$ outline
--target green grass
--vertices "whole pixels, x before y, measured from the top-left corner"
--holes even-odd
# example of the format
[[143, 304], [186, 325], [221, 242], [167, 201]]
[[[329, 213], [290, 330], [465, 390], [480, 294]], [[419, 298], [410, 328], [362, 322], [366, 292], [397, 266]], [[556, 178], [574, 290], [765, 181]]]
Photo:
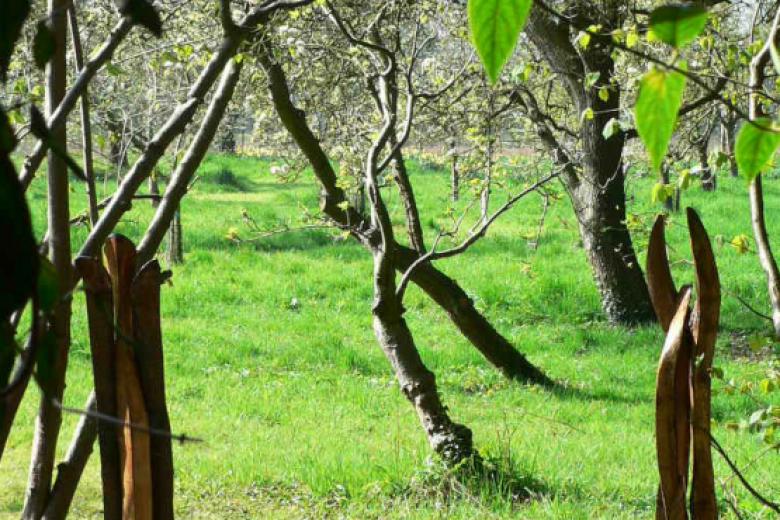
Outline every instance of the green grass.
[[[606, 325], [566, 197], [552, 205], [537, 251], [528, 246], [538, 226], [541, 199], [532, 196], [497, 223], [484, 240], [464, 255], [438, 264], [465, 287], [481, 311], [535, 363], [570, 388], [556, 394], [505, 381], [458, 332], [440, 309], [413, 286], [408, 293], [408, 319], [425, 362], [436, 372], [442, 395], [454, 419], [473, 428], [477, 447], [497, 468], [491, 479], [462, 478], [444, 471], [433, 460], [411, 406], [403, 398], [371, 331], [371, 259], [353, 242], [332, 240], [336, 233], [325, 230], [298, 231], [237, 245], [224, 238], [230, 227], [251, 238], [241, 218], [244, 209], [264, 228], [299, 222], [303, 207], [316, 208], [318, 190], [309, 173], [285, 185], [269, 174], [270, 160], [210, 156], [199, 171], [200, 179], [183, 205], [186, 264], [174, 268], [173, 284], [163, 289], [163, 317], [169, 402], [174, 429], [206, 442], [175, 447], [177, 509], [181, 518], [647, 518], [653, 515], [656, 487], [653, 387], [662, 336], [657, 327], [628, 330]], [[746, 187], [742, 180], [722, 178], [717, 192], [685, 191], [682, 201], [697, 208], [713, 236], [724, 289], [766, 308], [766, 289], [755, 253], [740, 255], [727, 243], [737, 234], [751, 235]], [[777, 351], [756, 361], [735, 357], [748, 336], [767, 331], [768, 325], [726, 294], [716, 362], [734, 380], [756, 379]], [[0, 468], [0, 517], [17, 518], [22, 504], [38, 391], [29, 391]], [[90, 389], [90, 363], [82, 294], [77, 294], [66, 404], [81, 407]], [[437, 226], [447, 226], [448, 175], [413, 165], [413, 179], [430, 242]], [[100, 507], [97, 457], [93, 457], [73, 505], [73, 518], [99, 518]], [[758, 435], [718, 427], [713, 431], [742, 467], [765, 449]], [[766, 402], [767, 396], [715, 393], [714, 414], [719, 424], [744, 418], [754, 410], [753, 396]], [[749, 466], [747, 476], [770, 497], [780, 498], [778, 453], [768, 453]], [[675, 216], [669, 233], [678, 283], [693, 281], [683, 216]], [[630, 209], [648, 227], [657, 208], [649, 203], [652, 180], [633, 178], [629, 181]], [[769, 518], [769, 513], [743, 491], [719, 458], [715, 474], [735, 494], [747, 518]], [[121, 224], [120, 231], [138, 240], [151, 216], [149, 201], [139, 201]], [[779, 233], [780, 186], [767, 182], [767, 210], [773, 237]], [[43, 229], [45, 188], [38, 182], [29, 194], [38, 231]], [[59, 449], [64, 451], [77, 418], [68, 415]], [[84, 209], [83, 187], [74, 185], [73, 212]], [[390, 208], [400, 223], [401, 209], [397, 195], [388, 193]], [[646, 231], [638, 230], [634, 237], [639, 251], [646, 249]], [[74, 229], [74, 247], [84, 239], [85, 229]], [[497, 206], [505, 195], [501, 190], [493, 197]], [[721, 499], [724, 518], [730, 514]]]

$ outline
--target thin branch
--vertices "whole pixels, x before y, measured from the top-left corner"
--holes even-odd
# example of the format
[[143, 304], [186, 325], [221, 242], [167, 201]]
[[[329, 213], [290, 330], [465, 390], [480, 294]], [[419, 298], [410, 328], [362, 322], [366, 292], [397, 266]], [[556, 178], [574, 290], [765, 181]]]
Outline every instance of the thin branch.
[[707, 431], [709, 437], [712, 445], [723, 458], [738, 478], [743, 485], [760, 503], [778, 513], [780, 513], [780, 504], [771, 501], [767, 499], [762, 495], [751, 485], [729, 457], [725, 451], [715, 438]]
[[510, 199], [502, 206], [462, 243], [458, 246], [441, 252], [436, 252], [435, 248], [413, 262], [403, 275], [396, 291], [396, 296], [401, 303], [403, 300], [404, 294], [412, 275], [417, 268], [425, 263], [440, 259], [451, 257], [463, 253], [481, 238], [485, 236], [490, 226], [502, 215], [514, 206], [518, 201], [560, 176], [561, 170], [559, 169], [535, 183]]
[[734, 298], [748, 310], [757, 316], [766, 320], [772, 322], [772, 317], [765, 314], [757, 310], [752, 306], [745, 300], [737, 294], [727, 290], [723, 291], [728, 295]]
[[54, 406], [67, 413], [86, 416], [100, 421], [124, 428], [128, 428], [154, 436], [166, 437], [176, 441], [181, 444], [190, 443], [205, 443], [203, 439], [189, 436], [185, 434], [174, 434], [168, 431], [148, 427], [138, 424], [121, 420], [122, 419], [107, 415], [91, 409], [91, 401], [88, 405], [88, 409], [83, 409], [64, 406], [61, 402], [56, 399], [51, 399]]

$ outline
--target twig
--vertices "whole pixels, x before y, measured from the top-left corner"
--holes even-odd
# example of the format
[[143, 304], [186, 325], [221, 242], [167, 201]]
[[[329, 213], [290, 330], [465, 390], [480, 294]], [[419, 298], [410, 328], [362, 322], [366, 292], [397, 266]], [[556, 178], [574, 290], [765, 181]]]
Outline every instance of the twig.
[[712, 445], [716, 450], [720, 454], [743, 485], [760, 503], [778, 513], [780, 513], [780, 504], [772, 502], [764, 497], [756, 490], [752, 486], [728, 456], [725, 451], [711, 433], [705, 429], [701, 431], [705, 431], [709, 437]]
[[174, 434], [168, 431], [158, 429], [144, 426], [136, 423], [128, 422], [122, 420], [96, 411], [73, 408], [65, 406], [59, 401], [53, 398], [52, 402], [54, 406], [65, 412], [79, 415], [83, 415], [94, 419], [125, 428], [126, 427], [151, 435], [171, 438], [181, 444], [190, 443], [204, 443], [203, 439], [192, 437], [185, 434]]
[[771, 322], [773, 321], [771, 317], [757, 310], [753, 307], [745, 300], [737, 294], [727, 290], [723, 290], [726, 294], [734, 298], [748, 310], [757, 316], [762, 318]]
[[249, 239], [242, 239], [238, 238], [236, 242], [242, 243], [246, 242], [248, 243], [261, 241], [262, 240], [273, 236], [290, 232], [296, 232], [320, 229], [333, 229], [334, 226], [327, 224], [313, 224], [294, 228], [286, 227], [264, 231], [259, 234], [259, 235]]
[[540, 218], [537, 232], [536, 237], [532, 244], [531, 248], [535, 251], [538, 249], [546, 218], [549, 207], [549, 200], [550, 196], [547, 192], [543, 196], [543, 203], [542, 214]]
[[554, 172], [535, 183], [510, 199], [501, 207], [461, 244], [453, 248], [439, 252], [433, 250], [421, 256], [414, 262], [410, 266], [403, 275], [396, 291], [396, 296], [400, 303], [403, 299], [404, 294], [413, 273], [420, 265], [435, 260], [451, 257], [464, 252], [486, 234], [489, 227], [504, 213], [510, 209], [520, 200], [530, 193], [535, 191], [549, 182], [558, 177], [561, 173], [562, 169]]

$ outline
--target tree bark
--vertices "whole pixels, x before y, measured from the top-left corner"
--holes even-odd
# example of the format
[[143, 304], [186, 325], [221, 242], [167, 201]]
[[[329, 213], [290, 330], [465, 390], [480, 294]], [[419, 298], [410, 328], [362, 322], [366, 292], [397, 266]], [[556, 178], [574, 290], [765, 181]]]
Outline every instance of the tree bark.
[[[780, 272], [769, 239], [765, 216], [762, 177], [760, 173], [749, 185], [749, 195], [751, 207], [751, 220], [755, 242], [761, 266], [765, 274], [771, 306], [774, 335], [780, 339]], [[750, 94], [749, 105], [750, 119], [754, 120], [764, 115], [761, 103], [761, 93], [764, 85], [765, 75], [765, 70], [770, 60], [771, 45], [776, 45], [780, 35], [780, 9], [778, 9], [773, 24], [772, 29], [763, 47], [751, 60], [750, 71]]]
[[757, 250], [761, 266], [765, 274], [772, 312], [772, 319], [775, 337], [780, 338], [780, 273], [769, 239], [765, 218], [762, 181], [762, 176], [758, 175], [749, 186], [749, 195], [751, 206], [751, 222]]
[[734, 155], [734, 143], [736, 132], [737, 119], [730, 114], [727, 109], [723, 109], [721, 116], [720, 134], [721, 152], [727, 156], [729, 164], [730, 174], [733, 177], [739, 177], [738, 169]]
[[[68, 353], [70, 347], [72, 299], [69, 294], [72, 277], [68, 170], [65, 160], [51, 151], [48, 155], [48, 219], [50, 259], [56, 270], [59, 285], [58, 300], [49, 326], [55, 342], [51, 374], [43, 383], [42, 394], [36, 423], [28, 485], [22, 517], [26, 520], [38, 520], [43, 514], [49, 498], [57, 444], [61, 423], [61, 411], [52, 400], [61, 401], [64, 392]], [[46, 102], [47, 116], [49, 120], [64, 98], [67, 79], [65, 46], [67, 33], [66, 18], [68, 0], [49, 0], [48, 10], [55, 50], [46, 68]], [[66, 150], [67, 146], [65, 125], [61, 124], [52, 133], [52, 138], [61, 150]]]
[[708, 148], [707, 143], [697, 146], [698, 157], [701, 165], [701, 178], [703, 191], [711, 192], [716, 190], [717, 184], [717, 180], [715, 170], [709, 166]]
[[[374, 265], [374, 301], [372, 309], [374, 331], [380, 345], [393, 368], [404, 395], [414, 406], [432, 449], [451, 465], [473, 455], [472, 433], [469, 429], [452, 421], [440, 399], [436, 386], [434, 374], [423, 364], [411, 333], [403, 317], [404, 309], [396, 293], [396, 267], [393, 252], [394, 240], [392, 223], [377, 183], [378, 170], [377, 161], [379, 153], [386, 145], [391, 126], [386, 123], [378, 139], [373, 143], [366, 160], [365, 178], [366, 188], [370, 203], [372, 227], [376, 229], [380, 238], [371, 248]], [[396, 119], [387, 115], [388, 97], [385, 83], [382, 92], [383, 118], [388, 122]]]
[[460, 186], [460, 174], [458, 168], [458, 156], [455, 154], [453, 154], [451, 160], [451, 196], [452, 202], [458, 202], [459, 198]]
[[[535, 6], [525, 30], [538, 52], [560, 78], [578, 114], [592, 108], [595, 117], [581, 121], [578, 139], [582, 149], [581, 174], [574, 168], [568, 168], [563, 178], [577, 217], [583, 245], [591, 265], [606, 316], [612, 323], [627, 324], [647, 323], [655, 319], [646, 283], [636, 257], [630, 234], [625, 223], [625, 190], [622, 158], [626, 135], [621, 133], [605, 140], [603, 129], [612, 117], [620, 111], [620, 90], [612, 82], [615, 67], [609, 38], [593, 40], [587, 49], [576, 50], [572, 41], [569, 26], [551, 20], [547, 13]], [[599, 72], [598, 86], [587, 88], [585, 79], [588, 72]], [[607, 101], [599, 97], [599, 87], [609, 88]], [[552, 145], [551, 151], [561, 160], [560, 148]], [[543, 141], [549, 147], [555, 139], [548, 135]], [[544, 132], [549, 132], [545, 121], [537, 120], [536, 125], [545, 125]]]

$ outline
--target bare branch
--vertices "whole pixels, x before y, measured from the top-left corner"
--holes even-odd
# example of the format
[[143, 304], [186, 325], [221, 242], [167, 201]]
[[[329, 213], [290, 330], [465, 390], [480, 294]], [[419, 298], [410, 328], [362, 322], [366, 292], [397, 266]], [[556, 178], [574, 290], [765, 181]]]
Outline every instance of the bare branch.
[[462, 243], [454, 248], [439, 252], [435, 252], [435, 247], [426, 254], [421, 256], [413, 263], [409, 267], [403, 275], [397, 289], [396, 295], [400, 303], [402, 302], [406, 288], [412, 275], [417, 268], [422, 265], [429, 262], [440, 259], [455, 256], [464, 252], [474, 244], [481, 238], [485, 236], [490, 226], [502, 215], [510, 209], [519, 201], [529, 194], [537, 190], [559, 176], [563, 170], [559, 169], [530, 186], [511, 198], [503, 205]]

